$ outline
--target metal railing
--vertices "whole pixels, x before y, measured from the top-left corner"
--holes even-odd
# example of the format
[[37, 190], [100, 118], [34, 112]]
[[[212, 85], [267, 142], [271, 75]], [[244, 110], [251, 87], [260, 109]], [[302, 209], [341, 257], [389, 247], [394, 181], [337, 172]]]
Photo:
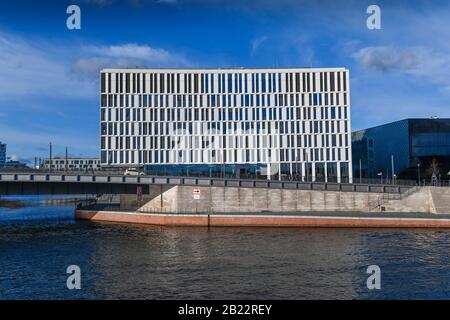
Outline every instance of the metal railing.
[[401, 200], [420, 190], [420, 186], [414, 186], [401, 193], [385, 193], [381, 196], [378, 197], [377, 200], [371, 201], [368, 203], [369, 213], [371, 210], [378, 209], [376, 208], [381, 209], [382, 206], [392, 200]]
[[411, 185], [362, 184], [354, 183], [318, 182], [310, 182], [287, 180], [282, 181], [276, 180], [257, 180], [245, 179], [223, 178], [205, 178], [170, 176], [134, 176], [112, 175], [93, 175], [79, 174], [75, 175], [67, 174], [44, 173], [0, 172], [0, 182], [57, 182], [80, 183], [98, 183], [156, 185], [172, 185], [225, 187], [273, 188], [278, 189], [293, 189], [306, 190], [329, 191], [364, 192], [389, 193], [402, 193], [411, 188]]
[[[96, 176], [124, 176], [124, 170], [58, 170], [23, 168], [13, 168], [1, 167], [0, 174], [36, 174], [65, 175]], [[169, 175], [164, 172], [148, 172], [142, 177], [167, 177], [190, 178], [210, 179], [255, 180], [262, 181], [267, 180], [267, 176], [248, 173], [239, 174], [237, 173], [223, 173], [213, 172], [209, 175], [193, 172], [176, 175]], [[404, 179], [395, 179], [395, 181], [386, 177], [382, 179], [378, 178], [360, 178], [355, 176], [352, 183], [356, 184], [410, 186], [414, 186], [418, 185], [417, 179], [406, 180]], [[271, 178], [272, 181], [287, 181], [300, 182], [325, 183], [325, 177], [318, 177], [285, 174]], [[420, 186], [437, 186], [450, 187], [450, 179], [440, 179], [433, 181], [431, 179], [421, 179]], [[328, 183], [337, 183], [337, 177], [328, 177]], [[340, 183], [349, 183], [348, 176], [346, 179]]]

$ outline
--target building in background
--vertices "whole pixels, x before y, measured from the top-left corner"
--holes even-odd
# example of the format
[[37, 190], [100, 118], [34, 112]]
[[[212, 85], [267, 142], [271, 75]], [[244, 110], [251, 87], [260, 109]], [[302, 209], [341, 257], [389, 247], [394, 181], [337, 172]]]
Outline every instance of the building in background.
[[406, 119], [358, 131], [352, 133], [353, 166], [354, 176], [359, 178], [360, 162], [362, 170], [362, 177], [376, 179], [381, 172], [384, 177], [392, 178], [392, 155], [394, 160], [394, 174], [400, 179], [410, 179], [417, 180], [421, 175], [421, 179], [431, 179], [433, 172], [439, 178], [447, 180], [450, 169], [450, 119], [441, 119], [431, 118], [429, 119]]
[[5, 162], [3, 166], [4, 168], [13, 169], [23, 169], [28, 168], [27, 164], [16, 160], [9, 160]]
[[100, 160], [99, 158], [70, 157], [70, 158], [58, 157], [50, 159], [45, 159], [40, 167], [47, 170], [64, 171], [66, 170], [71, 171], [86, 171], [99, 170], [101, 169]]
[[141, 166], [150, 174], [253, 177], [261, 175], [270, 179], [293, 179], [313, 181], [329, 181], [350, 182], [352, 177], [349, 71], [344, 68], [299, 68], [255, 69], [236, 68], [232, 69], [106, 69], [101, 71], [101, 164], [107, 167], [120, 167]]
[[6, 161], [6, 144], [5, 144], [1, 142], [0, 143], [0, 166], [4, 166]]

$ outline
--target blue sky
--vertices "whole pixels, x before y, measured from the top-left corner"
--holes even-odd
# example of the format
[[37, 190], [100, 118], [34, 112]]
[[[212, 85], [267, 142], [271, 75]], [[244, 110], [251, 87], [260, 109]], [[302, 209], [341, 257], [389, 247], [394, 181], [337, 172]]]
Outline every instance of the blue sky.
[[[450, 117], [450, 4], [446, 1], [370, 1], [358, 0], [336, 1], [278, 0], [111, 0], [45, 1], [18, 1], [0, 1], [0, 141], [8, 143], [8, 155], [14, 159], [27, 160], [47, 156], [49, 140], [53, 142], [55, 154], [62, 155], [67, 145], [70, 155], [98, 156], [99, 133], [98, 72], [103, 67], [145, 66], [152, 67], [265, 67], [280, 66], [348, 67], [351, 77], [352, 130], [354, 130], [410, 117]], [[81, 30], [67, 30], [66, 25], [66, 7], [75, 3], [81, 7]], [[381, 9], [382, 30], [370, 30], [366, 28], [367, 6], [377, 4]]]

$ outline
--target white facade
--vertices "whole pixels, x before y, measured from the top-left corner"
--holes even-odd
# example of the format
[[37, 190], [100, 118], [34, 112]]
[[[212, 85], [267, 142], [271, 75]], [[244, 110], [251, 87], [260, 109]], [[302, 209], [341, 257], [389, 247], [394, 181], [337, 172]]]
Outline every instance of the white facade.
[[[50, 163], [52, 170], [60, 171], [69, 170], [81, 171], [92, 170], [97, 170], [101, 169], [100, 159], [96, 158], [75, 158], [71, 157], [66, 159], [62, 157], [56, 157], [51, 159], [45, 159], [43, 163], [43, 168], [50, 169]], [[67, 162], [67, 167], [66, 165]]]
[[278, 177], [292, 177], [302, 180], [351, 182], [350, 94], [348, 69], [342, 68], [307, 68], [237, 69], [106, 69], [101, 71], [101, 161], [103, 165], [126, 167], [136, 165], [144, 165], [149, 168], [200, 166], [234, 166], [238, 168], [255, 168], [260, 174], [269, 172]]

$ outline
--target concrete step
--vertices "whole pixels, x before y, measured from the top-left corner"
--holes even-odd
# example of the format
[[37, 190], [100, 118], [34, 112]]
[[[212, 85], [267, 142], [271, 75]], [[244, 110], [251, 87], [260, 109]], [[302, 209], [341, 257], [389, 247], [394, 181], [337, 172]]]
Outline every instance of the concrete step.
[[443, 214], [450, 213], [450, 188], [448, 187], [431, 187], [430, 190], [431, 195], [436, 213], [441, 214]]

